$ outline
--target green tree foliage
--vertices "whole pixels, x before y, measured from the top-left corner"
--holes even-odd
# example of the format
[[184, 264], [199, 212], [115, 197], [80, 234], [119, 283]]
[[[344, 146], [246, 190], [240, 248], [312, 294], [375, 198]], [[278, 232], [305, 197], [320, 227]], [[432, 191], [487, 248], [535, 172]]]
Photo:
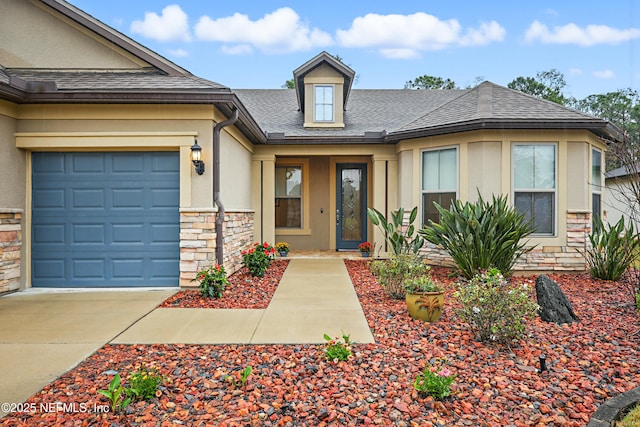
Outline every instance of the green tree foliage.
[[433, 76], [427, 75], [422, 76], [418, 77], [411, 81], [406, 81], [404, 88], [407, 89], [457, 89], [455, 82], [448, 78], [444, 79], [440, 77]]
[[281, 87], [281, 88], [286, 89], [295, 89], [295, 80], [293, 79], [288, 79], [290, 80], [286, 80], [284, 84]]
[[535, 77], [518, 77], [506, 85], [510, 88], [544, 99], [563, 105], [569, 105], [574, 101], [564, 95], [563, 91], [566, 86], [566, 82], [563, 74], [556, 69], [552, 69], [547, 71], [538, 72]]

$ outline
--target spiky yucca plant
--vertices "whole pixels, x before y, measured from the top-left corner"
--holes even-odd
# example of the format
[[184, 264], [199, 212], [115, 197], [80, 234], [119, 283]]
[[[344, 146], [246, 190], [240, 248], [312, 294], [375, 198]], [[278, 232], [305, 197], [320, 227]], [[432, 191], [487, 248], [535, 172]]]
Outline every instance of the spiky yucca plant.
[[636, 233], [632, 221], [626, 228], [623, 217], [613, 226], [603, 224], [602, 220], [598, 217], [593, 231], [589, 236], [591, 247], [585, 251], [585, 257], [592, 277], [605, 280], [617, 281], [634, 262], [640, 249], [640, 234]]
[[534, 232], [533, 223], [508, 204], [507, 196], [492, 196], [492, 202], [485, 201], [479, 193], [478, 200], [473, 203], [469, 202], [463, 203], [459, 200], [454, 201], [448, 211], [435, 203], [441, 219], [438, 224], [431, 221], [417, 232], [428, 241], [445, 249], [452, 258], [462, 275], [469, 279], [481, 271], [494, 267], [501, 271], [507, 276], [511, 274], [514, 265], [518, 258], [532, 250], [535, 246], [527, 246], [528, 241], [522, 240]]

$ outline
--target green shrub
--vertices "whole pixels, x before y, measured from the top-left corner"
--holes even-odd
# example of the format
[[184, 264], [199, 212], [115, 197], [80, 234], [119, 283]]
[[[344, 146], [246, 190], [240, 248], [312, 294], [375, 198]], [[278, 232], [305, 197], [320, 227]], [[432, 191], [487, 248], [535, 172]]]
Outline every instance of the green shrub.
[[636, 405], [626, 414], [622, 420], [616, 422], [615, 425], [617, 427], [632, 427], [636, 426], [636, 427], [640, 425], [640, 405]]
[[397, 212], [391, 212], [391, 222], [387, 222], [385, 215], [375, 209], [367, 208], [369, 220], [382, 231], [388, 244], [395, 255], [410, 253], [417, 254], [424, 244], [424, 239], [419, 235], [415, 235], [415, 227], [413, 224], [417, 216], [418, 208], [414, 207], [409, 216], [409, 223], [406, 227], [403, 225], [404, 215], [404, 209], [400, 208]]
[[388, 295], [395, 299], [400, 299], [405, 298], [406, 293], [405, 286], [405, 282], [410, 279], [414, 279], [429, 274], [430, 268], [419, 256], [411, 253], [392, 255], [388, 260], [377, 260], [372, 263], [371, 268], [372, 273], [376, 276], [379, 282]]
[[538, 305], [532, 300], [530, 290], [527, 285], [517, 286], [508, 284], [498, 269], [493, 268], [485, 272], [475, 276], [470, 282], [461, 284], [459, 291], [455, 294], [461, 303], [461, 307], [457, 312], [461, 319], [468, 324], [478, 341], [507, 343], [515, 339], [521, 338], [525, 334], [526, 326], [525, 320], [534, 316], [538, 309]]
[[130, 389], [133, 394], [138, 398], [143, 400], [147, 400], [155, 397], [159, 386], [164, 382], [164, 376], [160, 373], [159, 369], [154, 366], [149, 366], [142, 364], [136, 371], [132, 373], [129, 379]]
[[534, 228], [531, 222], [526, 220], [524, 215], [508, 205], [506, 196], [493, 197], [492, 202], [486, 202], [478, 193], [478, 201], [474, 203], [455, 200], [448, 211], [435, 203], [441, 218], [440, 223], [429, 222], [419, 233], [429, 242], [442, 247], [451, 257], [463, 276], [469, 279], [479, 272], [494, 266], [506, 275], [510, 275], [517, 259], [533, 249], [522, 240], [534, 232]]
[[603, 224], [602, 220], [598, 217], [595, 227], [589, 238], [591, 247], [585, 251], [585, 256], [591, 276], [599, 279], [616, 281], [620, 279], [627, 269], [633, 265], [640, 247], [640, 235], [634, 232], [633, 222], [629, 222], [629, 227], [625, 228], [624, 218], [620, 218], [619, 222], [613, 226]]
[[256, 242], [253, 247], [246, 251], [242, 251], [241, 254], [243, 259], [242, 263], [249, 271], [252, 276], [257, 277], [263, 277], [268, 268], [271, 261], [275, 255], [275, 248], [274, 248], [266, 242], [262, 244]]
[[192, 281], [199, 281], [200, 283], [198, 287], [202, 296], [205, 298], [221, 298], [224, 290], [229, 284], [224, 267], [217, 264], [215, 266], [211, 266], [198, 272]]
[[420, 394], [432, 396], [434, 399], [439, 400], [449, 396], [451, 393], [451, 386], [456, 376], [446, 367], [442, 367], [443, 362], [439, 361], [436, 365], [425, 367], [422, 372], [418, 374], [414, 382], [413, 386]]

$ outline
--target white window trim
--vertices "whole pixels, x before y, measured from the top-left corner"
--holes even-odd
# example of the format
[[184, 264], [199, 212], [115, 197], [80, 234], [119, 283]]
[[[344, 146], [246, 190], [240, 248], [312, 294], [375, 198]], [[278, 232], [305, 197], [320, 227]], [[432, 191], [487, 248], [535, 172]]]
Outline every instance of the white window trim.
[[[592, 218], [592, 224], [594, 219], [593, 216], [593, 195], [597, 193], [600, 197], [600, 210], [599, 215], [602, 220], [603, 214], [602, 210], [603, 204], [603, 189], [605, 180], [604, 173], [604, 154], [602, 150], [595, 147], [591, 146], [589, 167], [589, 182], [591, 190], [591, 196], [589, 201]], [[592, 182], [592, 176], [594, 151], [600, 153], [600, 183], [599, 185]]]
[[[313, 98], [314, 96], [313, 105], [313, 122], [318, 123], [335, 123], [336, 111], [336, 99], [335, 101], [336, 93], [336, 89], [335, 84], [313, 84]], [[316, 110], [317, 106], [316, 95], [316, 89], [320, 87], [330, 87], [332, 90], [332, 116], [330, 120], [316, 120]]]
[[[431, 194], [437, 192], [431, 191], [426, 191], [423, 189], [424, 173], [424, 168], [423, 153], [428, 152], [441, 151], [451, 149], [455, 149], [456, 155], [456, 174], [455, 197], [457, 201], [460, 196], [460, 149], [459, 145], [453, 145], [449, 146], [443, 146], [424, 149], [420, 149], [420, 173], [419, 177], [420, 181], [420, 199], [419, 218], [421, 222], [424, 217], [424, 194], [428, 193]], [[443, 194], [444, 191], [438, 192]], [[428, 224], [420, 224], [423, 226]]]
[[511, 204], [515, 209], [515, 193], [520, 192], [535, 193], [533, 192], [546, 193], [550, 193], [550, 189], [533, 189], [519, 188], [516, 192], [515, 184], [514, 161], [514, 148], [517, 146], [547, 146], [552, 145], [554, 148], [554, 157], [555, 161], [554, 168], [554, 176], [555, 180], [553, 192], [553, 204], [554, 208], [553, 217], [553, 229], [552, 233], [532, 233], [531, 236], [538, 238], [557, 238], [559, 225], [558, 222], [559, 217], [558, 214], [558, 195], [559, 177], [558, 173], [559, 167], [559, 148], [557, 142], [518, 142], [511, 144], [510, 162], [511, 172]]

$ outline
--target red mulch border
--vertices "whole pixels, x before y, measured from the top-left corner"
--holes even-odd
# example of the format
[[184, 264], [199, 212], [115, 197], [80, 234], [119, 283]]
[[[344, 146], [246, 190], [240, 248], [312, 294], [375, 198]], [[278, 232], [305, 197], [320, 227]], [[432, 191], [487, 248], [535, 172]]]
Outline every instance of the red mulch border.
[[[392, 300], [385, 295], [367, 268], [367, 261], [345, 261], [377, 344], [354, 344], [355, 355], [347, 362], [334, 363], [324, 360], [322, 345], [108, 345], [29, 399], [35, 405], [59, 402], [93, 407], [107, 402], [95, 392], [109, 383], [114, 370], [127, 373], [143, 362], [155, 362], [172, 381], [163, 387], [161, 395], [147, 402], [134, 403], [122, 414], [56, 411], [13, 414], [2, 420], [5, 426], [40, 425], [96, 425], [167, 426], [177, 424], [196, 426], [390, 425], [395, 426], [584, 426], [598, 406], [608, 399], [640, 384], [640, 321], [627, 289], [617, 283], [593, 281], [586, 275], [549, 275], [561, 286], [582, 321], [569, 325], [548, 324], [537, 319], [530, 323], [528, 337], [510, 347], [488, 345], [476, 342], [466, 326], [456, 317], [455, 282], [445, 269], [433, 268], [434, 275], [444, 281], [446, 289], [446, 308], [440, 321], [430, 325], [409, 318], [403, 301]], [[443, 356], [457, 377], [453, 387], [453, 396], [441, 402], [418, 396], [411, 386], [415, 376], [428, 362]], [[236, 376], [248, 364], [255, 369], [244, 388], [230, 386], [224, 378], [228, 373]], [[545, 353], [549, 372], [537, 374], [538, 357]], [[523, 283], [534, 284], [531, 278], [516, 278]]]
[[268, 269], [263, 277], [254, 277], [249, 274], [248, 270], [244, 267], [228, 277], [229, 285], [225, 288], [222, 298], [203, 298], [197, 288], [182, 290], [170, 297], [159, 305], [160, 308], [214, 308], [237, 309], [263, 309], [267, 307], [290, 261], [278, 259], [271, 262]]

